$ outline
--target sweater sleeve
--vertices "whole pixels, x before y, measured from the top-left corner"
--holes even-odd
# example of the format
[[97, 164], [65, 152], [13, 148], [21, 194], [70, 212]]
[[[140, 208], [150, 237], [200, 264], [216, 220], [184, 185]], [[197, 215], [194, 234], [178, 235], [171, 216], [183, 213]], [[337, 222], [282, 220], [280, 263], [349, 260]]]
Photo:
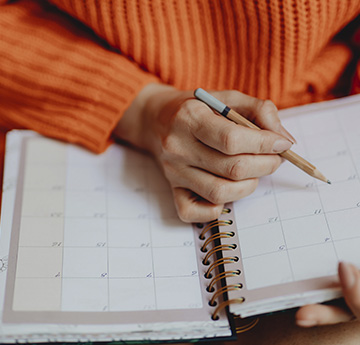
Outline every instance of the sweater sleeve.
[[138, 66], [120, 54], [110, 49], [82, 24], [43, 1], [22, 0], [1, 5], [0, 19], [0, 126], [7, 128], [25, 128], [34, 130], [44, 135], [82, 145], [96, 152], [103, 152], [109, 144], [111, 133], [124, 112], [139, 92], [146, 84], [158, 81], [156, 77], [144, 71]]
[[359, 94], [360, 92], [360, 26], [360, 16], [358, 25], [359, 24], [358, 28], [352, 38], [352, 43], [355, 48], [356, 64], [355, 74], [352, 81], [352, 86], [351, 93], [354, 94]]

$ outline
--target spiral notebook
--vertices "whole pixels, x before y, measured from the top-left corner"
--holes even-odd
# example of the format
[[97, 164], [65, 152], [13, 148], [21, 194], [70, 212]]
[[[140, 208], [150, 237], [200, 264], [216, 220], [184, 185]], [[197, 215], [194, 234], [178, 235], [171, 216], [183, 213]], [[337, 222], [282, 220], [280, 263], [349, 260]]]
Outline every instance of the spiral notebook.
[[[200, 227], [180, 222], [173, 204], [170, 188], [151, 157], [128, 148], [113, 144], [103, 155], [95, 155], [79, 147], [43, 137], [33, 132], [16, 130], [7, 133], [2, 207], [0, 249], [0, 287], [1, 305], [0, 342], [23, 342], [152, 341], [166, 341], [217, 338], [233, 336], [229, 321], [225, 312], [212, 319], [214, 308], [208, 304], [211, 293], [206, 290], [208, 282], [204, 277], [205, 266], [201, 262], [203, 241], [199, 239]], [[220, 286], [217, 281], [214, 290]]]
[[[288, 162], [283, 163], [273, 175], [261, 179], [257, 190], [250, 196], [227, 206], [229, 213], [222, 215], [221, 220], [224, 225], [220, 227], [220, 233], [233, 233], [235, 237], [222, 238], [222, 245], [232, 246], [230, 257], [233, 261], [224, 258], [225, 271], [228, 272], [226, 282], [231, 312], [244, 317], [261, 314], [334, 299], [341, 296], [337, 274], [338, 261], [350, 262], [360, 267], [360, 94], [341, 99], [289, 109], [281, 112], [284, 125], [297, 140], [294, 150], [314, 164], [331, 181], [331, 185], [315, 180]], [[238, 262], [232, 262], [238, 258]]]
[[104, 155], [95, 155], [81, 148], [43, 137], [30, 131], [11, 131], [7, 136], [5, 167], [3, 186], [0, 243], [0, 342], [101, 341], [173, 341], [230, 337], [233, 333], [231, 316], [227, 312], [246, 317], [340, 297], [336, 271], [337, 261], [344, 260], [360, 265], [360, 233], [358, 229], [360, 218], [360, 135], [360, 96], [354, 96], [338, 100], [281, 111], [284, 123], [299, 143], [294, 150], [312, 162], [332, 181], [331, 186], [315, 180], [287, 162], [283, 163], [276, 173], [260, 180], [259, 187], [251, 196], [226, 206], [220, 218], [207, 224], [188, 225], [178, 221], [169, 186], [151, 158], [129, 148], [113, 144]]

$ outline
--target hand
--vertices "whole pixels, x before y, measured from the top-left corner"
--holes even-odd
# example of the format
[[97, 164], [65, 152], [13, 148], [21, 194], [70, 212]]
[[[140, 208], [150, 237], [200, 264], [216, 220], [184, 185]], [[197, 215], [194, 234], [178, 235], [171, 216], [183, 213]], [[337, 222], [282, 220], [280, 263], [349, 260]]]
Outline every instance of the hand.
[[327, 325], [354, 320], [355, 318], [360, 319], [360, 271], [353, 265], [348, 263], [340, 262], [338, 268], [338, 272], [341, 286], [345, 302], [346, 302], [347, 306], [329, 305], [324, 305], [318, 304], [305, 306], [299, 309], [296, 314], [296, 324], [303, 327], [310, 327], [320, 325]]
[[235, 91], [210, 92], [217, 98], [265, 130], [249, 129], [236, 124], [213, 112], [207, 105], [193, 97], [192, 92], [179, 91], [172, 87], [159, 84], [151, 84], [143, 89], [123, 117], [114, 132], [117, 136], [151, 152], [159, 163], [172, 188], [175, 204], [180, 218], [186, 222], [203, 222], [215, 219], [219, 216], [225, 203], [237, 200], [253, 192], [257, 185], [259, 177], [270, 174], [276, 170], [281, 163], [281, 159], [278, 154], [290, 148], [294, 140], [288, 132], [281, 125], [276, 107], [272, 102], [260, 100]]

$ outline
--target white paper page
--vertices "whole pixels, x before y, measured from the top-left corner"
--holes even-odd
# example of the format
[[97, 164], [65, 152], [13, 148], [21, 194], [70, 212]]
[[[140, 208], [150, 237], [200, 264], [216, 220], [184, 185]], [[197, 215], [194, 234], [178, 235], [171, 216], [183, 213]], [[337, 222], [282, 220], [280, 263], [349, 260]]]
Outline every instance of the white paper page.
[[[67, 341], [81, 338], [101, 340], [124, 339], [168, 339], [222, 336], [231, 334], [226, 317], [223, 313], [220, 322], [211, 321], [212, 310], [207, 303], [208, 296], [203, 295], [205, 281], [200, 278], [197, 255], [198, 251], [193, 226], [183, 223], [178, 219], [167, 183], [151, 158], [135, 151], [114, 145], [103, 155], [95, 155], [81, 148], [55, 141], [30, 133], [29, 138], [21, 141], [26, 132], [15, 132], [9, 135], [9, 144], [15, 138], [14, 170], [9, 169], [10, 154], [7, 160], [6, 183], [12, 186], [4, 195], [1, 240], [1, 257], [2, 298], [6, 281], [5, 306], [0, 327], [0, 341], [20, 339], [42, 341], [50, 339]], [[19, 167], [19, 142], [23, 145], [21, 164]], [[11, 174], [17, 171], [21, 171], [19, 180]], [[10, 217], [15, 198], [15, 217]], [[10, 261], [8, 257], [9, 248], [11, 242]]]
[[[345, 99], [286, 110], [283, 114], [283, 124], [294, 136], [298, 143], [292, 149], [316, 166], [332, 183], [328, 184], [311, 177], [290, 163], [285, 161], [273, 175], [262, 178], [256, 191], [248, 197], [233, 203], [243, 273], [240, 278], [246, 290], [248, 303], [262, 299], [280, 298], [281, 294], [300, 293], [308, 288], [316, 290], [330, 288], [334, 291], [332, 295], [327, 292], [322, 295], [317, 293], [315, 301], [322, 301], [339, 295], [338, 289], [333, 289], [337, 279], [337, 267], [339, 261], [349, 261], [360, 267], [360, 101], [359, 95]], [[230, 307], [233, 312], [247, 307], [246, 303]], [[230, 298], [238, 297], [242, 292], [230, 292]], [[299, 294], [297, 303], [303, 304], [305, 300]], [[229, 285], [234, 280], [229, 279]]]

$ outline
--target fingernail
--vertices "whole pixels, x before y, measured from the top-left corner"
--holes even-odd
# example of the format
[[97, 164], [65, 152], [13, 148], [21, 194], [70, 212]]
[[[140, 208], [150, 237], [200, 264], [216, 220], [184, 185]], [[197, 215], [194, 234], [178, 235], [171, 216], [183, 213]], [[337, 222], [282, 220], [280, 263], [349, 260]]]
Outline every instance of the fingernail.
[[285, 151], [291, 148], [292, 144], [290, 141], [284, 139], [280, 139], [276, 141], [275, 142], [272, 149], [274, 153], [280, 153]]
[[297, 320], [296, 323], [298, 326], [305, 327], [312, 327], [317, 325], [317, 322], [314, 320]]
[[295, 138], [281, 125], [280, 126], [280, 133], [288, 139], [293, 144], [297, 143]]
[[345, 289], [350, 289], [354, 286], [355, 282], [355, 277], [352, 269], [350, 265], [351, 264], [349, 264], [345, 262], [340, 262], [339, 265], [339, 273], [341, 284]]

